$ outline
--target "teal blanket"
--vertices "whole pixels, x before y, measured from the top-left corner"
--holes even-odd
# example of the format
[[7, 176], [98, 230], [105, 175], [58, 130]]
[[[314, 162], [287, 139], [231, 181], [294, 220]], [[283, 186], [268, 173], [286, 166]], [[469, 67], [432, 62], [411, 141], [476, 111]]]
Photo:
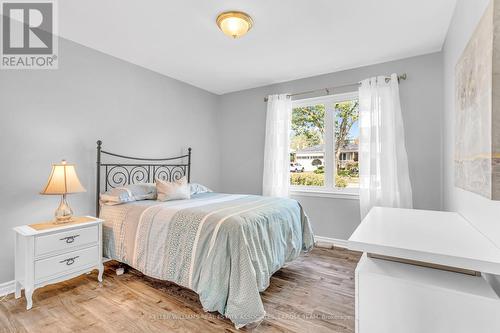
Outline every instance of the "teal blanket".
[[161, 203], [155, 202], [143, 202], [118, 206], [103, 206], [101, 217], [106, 220], [104, 227], [105, 253], [108, 257], [125, 262], [149, 276], [174, 282], [198, 293], [205, 311], [217, 311], [230, 319], [237, 328], [262, 320], [265, 312], [259, 293], [268, 287], [271, 275], [288, 262], [298, 257], [301, 252], [310, 250], [313, 245], [313, 235], [308, 219], [297, 201], [284, 198], [274, 198], [258, 196], [206, 193], [195, 196], [191, 199]]

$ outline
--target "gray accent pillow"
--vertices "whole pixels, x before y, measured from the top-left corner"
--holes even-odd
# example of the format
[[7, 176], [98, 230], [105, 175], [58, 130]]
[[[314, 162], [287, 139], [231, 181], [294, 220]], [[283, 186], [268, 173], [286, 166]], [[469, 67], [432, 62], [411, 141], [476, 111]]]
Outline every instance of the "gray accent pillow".
[[157, 198], [156, 185], [153, 183], [140, 183], [136, 184], [131, 184], [126, 186], [114, 188], [109, 191], [105, 193], [100, 195], [100, 200], [102, 204], [111, 205], [115, 205], [124, 203], [128, 202], [144, 200], [153, 200]]
[[195, 183], [190, 183], [190, 194], [193, 195], [202, 193], [213, 192], [212, 190], [205, 186], [201, 184]]

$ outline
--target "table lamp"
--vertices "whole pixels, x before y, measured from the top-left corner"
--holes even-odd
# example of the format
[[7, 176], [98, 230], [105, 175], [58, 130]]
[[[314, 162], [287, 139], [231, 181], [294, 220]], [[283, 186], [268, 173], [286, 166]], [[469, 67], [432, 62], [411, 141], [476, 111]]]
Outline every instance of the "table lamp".
[[64, 160], [59, 164], [52, 164], [52, 170], [45, 187], [40, 194], [45, 195], [61, 195], [61, 202], [55, 212], [55, 223], [66, 223], [72, 220], [73, 213], [66, 199], [66, 194], [85, 192], [86, 190], [81, 184], [76, 173], [74, 164], [69, 164]]

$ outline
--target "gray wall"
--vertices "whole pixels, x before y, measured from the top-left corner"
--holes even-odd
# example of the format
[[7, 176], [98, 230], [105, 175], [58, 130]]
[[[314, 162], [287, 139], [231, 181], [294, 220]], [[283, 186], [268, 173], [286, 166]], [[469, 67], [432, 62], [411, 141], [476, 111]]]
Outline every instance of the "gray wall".
[[454, 186], [454, 167], [453, 163], [454, 145], [454, 126], [455, 122], [454, 105], [454, 87], [455, 83], [454, 70], [455, 66], [486, 8], [489, 0], [477, 0], [473, 1], [459, 0], [457, 4], [450, 28], [448, 33], [443, 51], [444, 75], [444, 139], [443, 143], [444, 161], [444, 209], [459, 212], [495, 243], [500, 247], [500, 201], [492, 201], [470, 192], [465, 191]]
[[216, 123], [218, 96], [205, 91], [68, 41], [60, 39], [59, 70], [0, 71], [0, 185], [0, 283], [13, 279], [14, 235], [12, 228], [17, 225], [30, 224], [51, 217], [60, 199], [54, 196], [42, 196], [38, 194], [44, 185], [51, 169], [51, 163], [64, 159], [76, 163], [78, 174], [88, 193], [71, 195], [69, 199], [76, 214], [94, 214], [95, 168], [95, 141], [102, 138], [106, 149], [131, 155], [154, 156], [185, 153], [188, 146], [193, 147], [193, 179], [216, 189], [219, 187], [220, 161]]
[[[274, 93], [301, 91], [354, 82], [373, 75], [406, 72], [410, 78], [400, 86], [415, 208], [441, 209], [441, 112], [442, 77], [441, 54], [434, 54], [299, 80], [218, 96], [63, 39], [60, 39], [60, 69], [52, 71], [1, 71], [0, 76], [0, 157], [1, 190], [0, 195], [0, 264], [0, 282], [13, 279], [13, 226], [37, 222], [50, 217], [58, 203], [58, 198], [38, 195], [47, 178], [52, 164], [63, 158], [75, 163], [81, 180], [89, 192], [70, 196], [70, 201], [77, 214], [94, 214], [95, 140], [102, 139], [106, 148], [132, 155], [157, 156], [183, 153], [188, 146], [193, 147], [193, 180], [201, 182], [217, 190], [232, 193], [261, 193], [266, 103], [262, 102], [264, 96]], [[310, 216], [317, 235], [346, 240], [359, 222], [359, 204], [357, 200], [310, 197], [295, 197], [303, 204]]]
[[[266, 105], [263, 101], [264, 96], [276, 93], [290, 93], [304, 91], [355, 82], [371, 76], [385, 74], [407, 72], [408, 80], [401, 83], [400, 91], [406, 135], [406, 144], [408, 152], [410, 175], [413, 188], [414, 204], [415, 208], [441, 209], [442, 205], [441, 171], [442, 95], [442, 57], [440, 53], [421, 56], [283, 83], [222, 95], [218, 114], [221, 143], [221, 186], [223, 191], [235, 193], [251, 193], [260, 194], [262, 190], [262, 175]], [[354, 200], [311, 197], [297, 197], [311, 217], [315, 233], [321, 236], [340, 239], [347, 239], [360, 221], [359, 202]]]

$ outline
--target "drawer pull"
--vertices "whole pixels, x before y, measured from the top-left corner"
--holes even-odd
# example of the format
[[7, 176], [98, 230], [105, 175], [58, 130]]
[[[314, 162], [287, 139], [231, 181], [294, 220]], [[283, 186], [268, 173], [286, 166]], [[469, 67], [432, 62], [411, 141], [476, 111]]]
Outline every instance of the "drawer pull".
[[68, 243], [73, 243], [76, 237], [81, 236], [79, 235], [72, 235], [74, 236], [69, 236], [59, 239], [61, 240], [65, 240], [66, 242], [66, 243], [70, 244]]
[[60, 261], [60, 263], [66, 263], [67, 266], [72, 265], [79, 256], [75, 256], [75, 257], [65, 259], [65, 260]]

